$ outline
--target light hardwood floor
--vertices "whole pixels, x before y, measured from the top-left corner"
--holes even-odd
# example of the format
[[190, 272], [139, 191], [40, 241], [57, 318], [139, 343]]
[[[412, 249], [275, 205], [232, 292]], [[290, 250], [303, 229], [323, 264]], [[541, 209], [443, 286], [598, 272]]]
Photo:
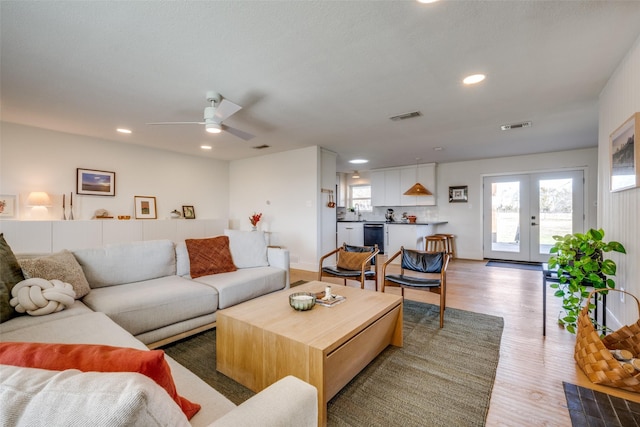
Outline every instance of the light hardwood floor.
[[[541, 272], [526, 270], [485, 266], [486, 262], [455, 259], [450, 263], [447, 274], [447, 306], [460, 309], [504, 317], [504, 328], [501, 343], [501, 352], [487, 420], [487, 426], [571, 426], [562, 384], [564, 381], [618, 396], [633, 401], [640, 402], [640, 394], [592, 384], [582, 372], [573, 359], [575, 337], [557, 325], [557, 318], [560, 311], [560, 301], [547, 288], [547, 331], [546, 338], [542, 336], [542, 295]], [[407, 290], [405, 298], [437, 304], [439, 296], [428, 292]], [[291, 282], [317, 279], [317, 273], [299, 270], [291, 270]], [[340, 279], [322, 278], [328, 282], [343, 284]], [[387, 288], [387, 292], [399, 293], [398, 288]], [[358, 282], [350, 281], [348, 286], [359, 286]], [[373, 282], [368, 282], [368, 288], [373, 290]]]

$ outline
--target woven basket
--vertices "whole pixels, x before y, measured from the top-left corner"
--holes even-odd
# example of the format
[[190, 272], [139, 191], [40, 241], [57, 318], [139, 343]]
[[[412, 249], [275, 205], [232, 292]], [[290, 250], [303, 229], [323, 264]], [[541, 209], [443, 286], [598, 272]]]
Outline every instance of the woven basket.
[[[591, 298], [597, 292], [606, 291], [601, 289], [592, 291], [587, 298], [587, 303], [580, 313], [577, 320], [577, 332], [574, 358], [591, 382], [598, 384], [619, 388], [636, 392], [640, 392], [640, 371], [633, 374], [628, 373], [617, 359], [615, 359], [609, 350], [619, 349], [630, 351], [636, 359], [640, 356], [640, 319], [631, 325], [626, 326], [601, 338], [590, 319], [588, 308]], [[636, 302], [640, 313], [640, 301], [633, 294], [617, 289], [605, 289], [611, 291], [622, 292], [632, 297]]]

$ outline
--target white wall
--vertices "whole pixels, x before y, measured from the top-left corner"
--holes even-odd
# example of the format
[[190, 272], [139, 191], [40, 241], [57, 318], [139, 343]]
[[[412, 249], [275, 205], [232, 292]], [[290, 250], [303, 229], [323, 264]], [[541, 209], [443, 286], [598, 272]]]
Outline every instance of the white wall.
[[[550, 153], [479, 160], [438, 164], [437, 172], [437, 219], [447, 221], [446, 225], [439, 226], [437, 232], [456, 234], [457, 257], [469, 259], [483, 259], [482, 240], [483, 234], [482, 211], [482, 182], [484, 176], [581, 168], [585, 168], [585, 201], [586, 227], [590, 228], [596, 225], [597, 173], [597, 148]], [[468, 203], [448, 203], [448, 186], [468, 185]]]
[[194, 205], [197, 219], [214, 219], [227, 218], [229, 197], [228, 162], [187, 155], [116, 142], [51, 131], [7, 123], [0, 123], [0, 194], [19, 194], [19, 219], [30, 219], [31, 209], [24, 206], [28, 195], [31, 191], [46, 191], [52, 197], [54, 206], [50, 208], [49, 219], [62, 219], [62, 195], [66, 193], [66, 202], [68, 207], [70, 193], [76, 189], [76, 167], [116, 172], [116, 197], [73, 195], [75, 219], [91, 219], [97, 209], [105, 209], [114, 215], [134, 215], [134, 195], [155, 196], [159, 220], [167, 218], [171, 210], [181, 210], [182, 205]]
[[[602, 160], [599, 165], [599, 224], [605, 231], [605, 241], [613, 240], [621, 242], [626, 247], [627, 255], [611, 254], [607, 256], [618, 264], [617, 274], [614, 279], [618, 288], [623, 287], [640, 299], [640, 188], [611, 193], [609, 189], [610, 182], [609, 143], [609, 135], [634, 113], [640, 111], [640, 39], [639, 37], [625, 58], [611, 77], [600, 96], [599, 121], [599, 156]], [[623, 304], [617, 294], [607, 299], [607, 307], [619, 324], [631, 324], [639, 318], [638, 307], [632, 299], [627, 297]], [[635, 150], [639, 150], [638, 135], [636, 134]], [[607, 325], [611, 326], [609, 317]]]
[[258, 228], [270, 232], [270, 244], [281, 245], [289, 249], [291, 266], [296, 269], [317, 270], [318, 250], [319, 210], [319, 179], [320, 149], [314, 146], [300, 149], [230, 162], [230, 191], [229, 216], [232, 228], [248, 230], [251, 226], [248, 217], [255, 212], [263, 212], [263, 218]]

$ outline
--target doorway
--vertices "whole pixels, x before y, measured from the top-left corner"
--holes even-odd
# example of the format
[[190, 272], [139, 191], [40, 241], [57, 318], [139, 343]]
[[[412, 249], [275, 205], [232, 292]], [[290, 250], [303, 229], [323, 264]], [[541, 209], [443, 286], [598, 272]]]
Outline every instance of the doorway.
[[487, 176], [483, 180], [483, 253], [485, 258], [529, 262], [546, 262], [549, 257], [549, 250], [555, 242], [551, 236], [562, 235], [584, 231], [584, 174], [582, 170], [554, 172], [501, 176]]

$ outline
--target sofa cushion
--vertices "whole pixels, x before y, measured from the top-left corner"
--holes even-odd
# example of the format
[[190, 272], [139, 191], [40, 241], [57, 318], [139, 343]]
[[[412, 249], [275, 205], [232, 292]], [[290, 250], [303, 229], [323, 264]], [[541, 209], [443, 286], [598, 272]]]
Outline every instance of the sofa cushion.
[[160, 277], [174, 275], [176, 270], [174, 243], [169, 240], [156, 240], [154, 241], [144, 241], [107, 245], [101, 248], [83, 249], [77, 250], [73, 253], [81, 266], [92, 289], [148, 280]]
[[245, 268], [269, 266], [267, 255], [267, 245], [264, 232], [260, 231], [246, 231], [225, 229], [224, 234], [229, 237], [229, 242], [230, 250], [234, 263], [237, 268]]
[[139, 425], [148, 426], [189, 426], [185, 416], [162, 388], [146, 376], [136, 373], [117, 373], [83, 372], [76, 370], [55, 371], [2, 365], [0, 369], [0, 425], [39, 425], [60, 426], [64, 425], [93, 426]]
[[29, 278], [18, 283], [13, 287], [12, 292], [13, 298], [9, 301], [18, 313], [26, 313], [32, 316], [39, 316], [51, 314], [62, 310], [73, 305], [75, 293], [71, 285], [55, 279], [49, 280], [38, 278]]
[[[349, 270], [361, 270], [362, 264], [367, 258], [371, 256], [371, 253], [363, 252], [350, 252], [340, 248], [339, 253], [338, 251], [337, 267], [342, 269]], [[369, 264], [368, 262], [366, 267], [370, 266], [370, 261]]]
[[167, 276], [151, 280], [95, 289], [83, 299], [84, 303], [93, 310], [107, 314], [112, 319], [130, 333], [136, 335], [189, 319], [215, 312], [218, 306], [218, 294], [216, 290], [193, 281], [177, 276]]
[[90, 292], [90, 286], [80, 265], [73, 254], [69, 250], [65, 250], [46, 256], [34, 258], [26, 258], [18, 260], [26, 278], [41, 278], [49, 280], [56, 279], [72, 285], [75, 292], [75, 298], [80, 299]]
[[218, 290], [218, 308], [223, 309], [260, 296], [275, 291], [283, 289], [285, 285], [286, 275], [285, 270], [272, 267], [241, 268], [232, 273], [225, 273], [200, 277], [193, 280], [209, 285]]
[[178, 395], [171, 373], [170, 368], [164, 358], [164, 352], [160, 350], [141, 350], [103, 345], [67, 344], [37, 343], [29, 342], [1, 342], [0, 347], [0, 364], [54, 370], [77, 369], [84, 372], [94, 371], [99, 372], [137, 372], [145, 375], [161, 386], [182, 410], [189, 419], [200, 409], [200, 405], [192, 402]]
[[5, 239], [3, 233], [0, 233], [0, 322], [4, 322], [12, 318], [17, 314], [10, 304], [11, 290], [15, 284], [25, 279], [21, 268], [14, 254]]
[[75, 300], [72, 306], [69, 307], [64, 310], [50, 314], [46, 316], [39, 316], [35, 317], [29, 316], [19, 316], [11, 319], [11, 321], [4, 322], [0, 324], [0, 339], [4, 340], [4, 335], [9, 332], [21, 329], [26, 327], [38, 325], [67, 317], [90, 313], [94, 313], [81, 300]]
[[188, 250], [190, 262], [190, 274], [192, 278], [195, 278], [207, 275], [236, 271], [236, 267], [233, 262], [229, 246], [229, 240], [228, 236], [218, 236], [218, 237], [199, 239], [186, 239], [185, 242]]

